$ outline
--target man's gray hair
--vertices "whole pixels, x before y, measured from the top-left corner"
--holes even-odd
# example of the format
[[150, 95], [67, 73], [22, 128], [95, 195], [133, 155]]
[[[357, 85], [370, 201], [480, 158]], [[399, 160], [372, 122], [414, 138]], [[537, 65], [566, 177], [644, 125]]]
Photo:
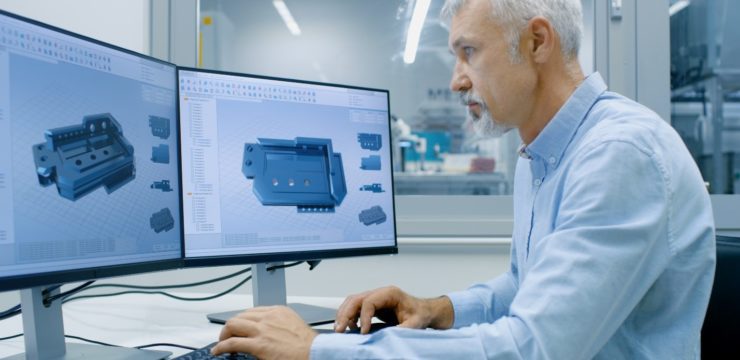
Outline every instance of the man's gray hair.
[[[519, 48], [520, 33], [527, 24], [529, 20], [536, 16], [541, 16], [547, 19], [553, 26], [559, 37], [563, 54], [568, 60], [576, 58], [579, 50], [582, 33], [582, 8], [580, 0], [487, 0], [491, 2], [493, 18], [499, 21], [504, 28], [509, 46], [510, 55], [515, 63], [520, 60]], [[441, 15], [442, 20], [448, 21], [457, 13], [467, 0], [446, 0]]]

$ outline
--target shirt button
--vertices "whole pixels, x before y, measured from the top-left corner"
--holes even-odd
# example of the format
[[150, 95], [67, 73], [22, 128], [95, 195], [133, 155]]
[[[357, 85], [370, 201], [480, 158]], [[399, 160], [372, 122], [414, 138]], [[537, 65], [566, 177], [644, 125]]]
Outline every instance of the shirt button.
[[548, 160], [548, 161], [551, 165], [556, 163], [556, 158], [554, 157], [550, 157]]
[[535, 179], [534, 181], [534, 185], [536, 186], [540, 186], [542, 182], [542, 180], [540, 179]]

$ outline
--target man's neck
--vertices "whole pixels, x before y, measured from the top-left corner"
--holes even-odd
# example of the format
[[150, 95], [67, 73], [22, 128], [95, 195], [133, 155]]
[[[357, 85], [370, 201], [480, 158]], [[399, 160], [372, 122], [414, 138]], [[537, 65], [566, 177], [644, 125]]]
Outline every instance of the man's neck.
[[530, 118], [519, 129], [520, 136], [524, 144], [530, 144], [540, 133], [564, 105], [577, 88], [585, 78], [578, 62], [575, 60], [557, 70], [553, 69], [544, 69], [540, 74], [537, 86], [533, 94], [534, 101]]

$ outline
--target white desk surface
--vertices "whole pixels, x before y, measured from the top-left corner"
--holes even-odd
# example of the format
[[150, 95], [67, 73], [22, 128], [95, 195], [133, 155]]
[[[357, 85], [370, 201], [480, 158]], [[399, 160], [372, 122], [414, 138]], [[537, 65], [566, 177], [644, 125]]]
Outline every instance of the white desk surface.
[[[124, 346], [131, 347], [155, 343], [172, 343], [199, 348], [218, 340], [218, 336], [222, 325], [210, 323], [206, 318], [206, 314], [210, 313], [249, 308], [252, 303], [252, 295], [240, 294], [230, 294], [217, 299], [206, 301], [181, 301], [158, 295], [146, 295], [133, 294], [102, 298], [84, 299], [63, 305], [65, 334], [78, 336], [98, 341]], [[333, 308], [338, 308], [344, 298], [298, 297], [288, 297], [288, 302], [297, 302]], [[0, 322], [0, 338], [23, 332], [21, 315]], [[0, 358], [16, 354], [24, 351], [23, 337], [0, 342]], [[170, 351], [175, 356], [185, 354], [190, 350], [170, 347], [157, 347], [152, 349]], [[173, 293], [181, 296], [192, 297], [203, 297], [209, 295], [201, 293]], [[66, 342], [80, 342], [69, 337]], [[329, 328], [330, 324], [322, 327]]]

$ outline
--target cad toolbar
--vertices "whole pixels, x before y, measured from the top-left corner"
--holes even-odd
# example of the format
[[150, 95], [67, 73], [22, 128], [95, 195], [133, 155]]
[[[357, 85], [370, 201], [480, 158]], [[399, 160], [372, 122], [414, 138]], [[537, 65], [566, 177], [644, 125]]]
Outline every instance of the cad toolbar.
[[274, 86], [245, 82], [215, 80], [180, 78], [180, 91], [192, 94], [221, 96], [229, 96], [247, 99], [288, 101], [308, 103], [316, 103], [316, 92], [309, 90], [284, 86]]
[[152, 59], [147, 59], [136, 53], [130, 53], [69, 34], [63, 33], [37, 25], [28, 23], [0, 14], [0, 52], [7, 52], [39, 59], [53, 64], [60, 63], [70, 64], [143, 82], [168, 90], [174, 91], [176, 87], [174, 65], [168, 65]]
[[0, 45], [34, 55], [75, 64], [88, 67], [102, 71], [111, 71], [111, 57], [100, 52], [75, 44], [50, 37], [28, 30], [21, 30], [4, 25], [0, 27]]

